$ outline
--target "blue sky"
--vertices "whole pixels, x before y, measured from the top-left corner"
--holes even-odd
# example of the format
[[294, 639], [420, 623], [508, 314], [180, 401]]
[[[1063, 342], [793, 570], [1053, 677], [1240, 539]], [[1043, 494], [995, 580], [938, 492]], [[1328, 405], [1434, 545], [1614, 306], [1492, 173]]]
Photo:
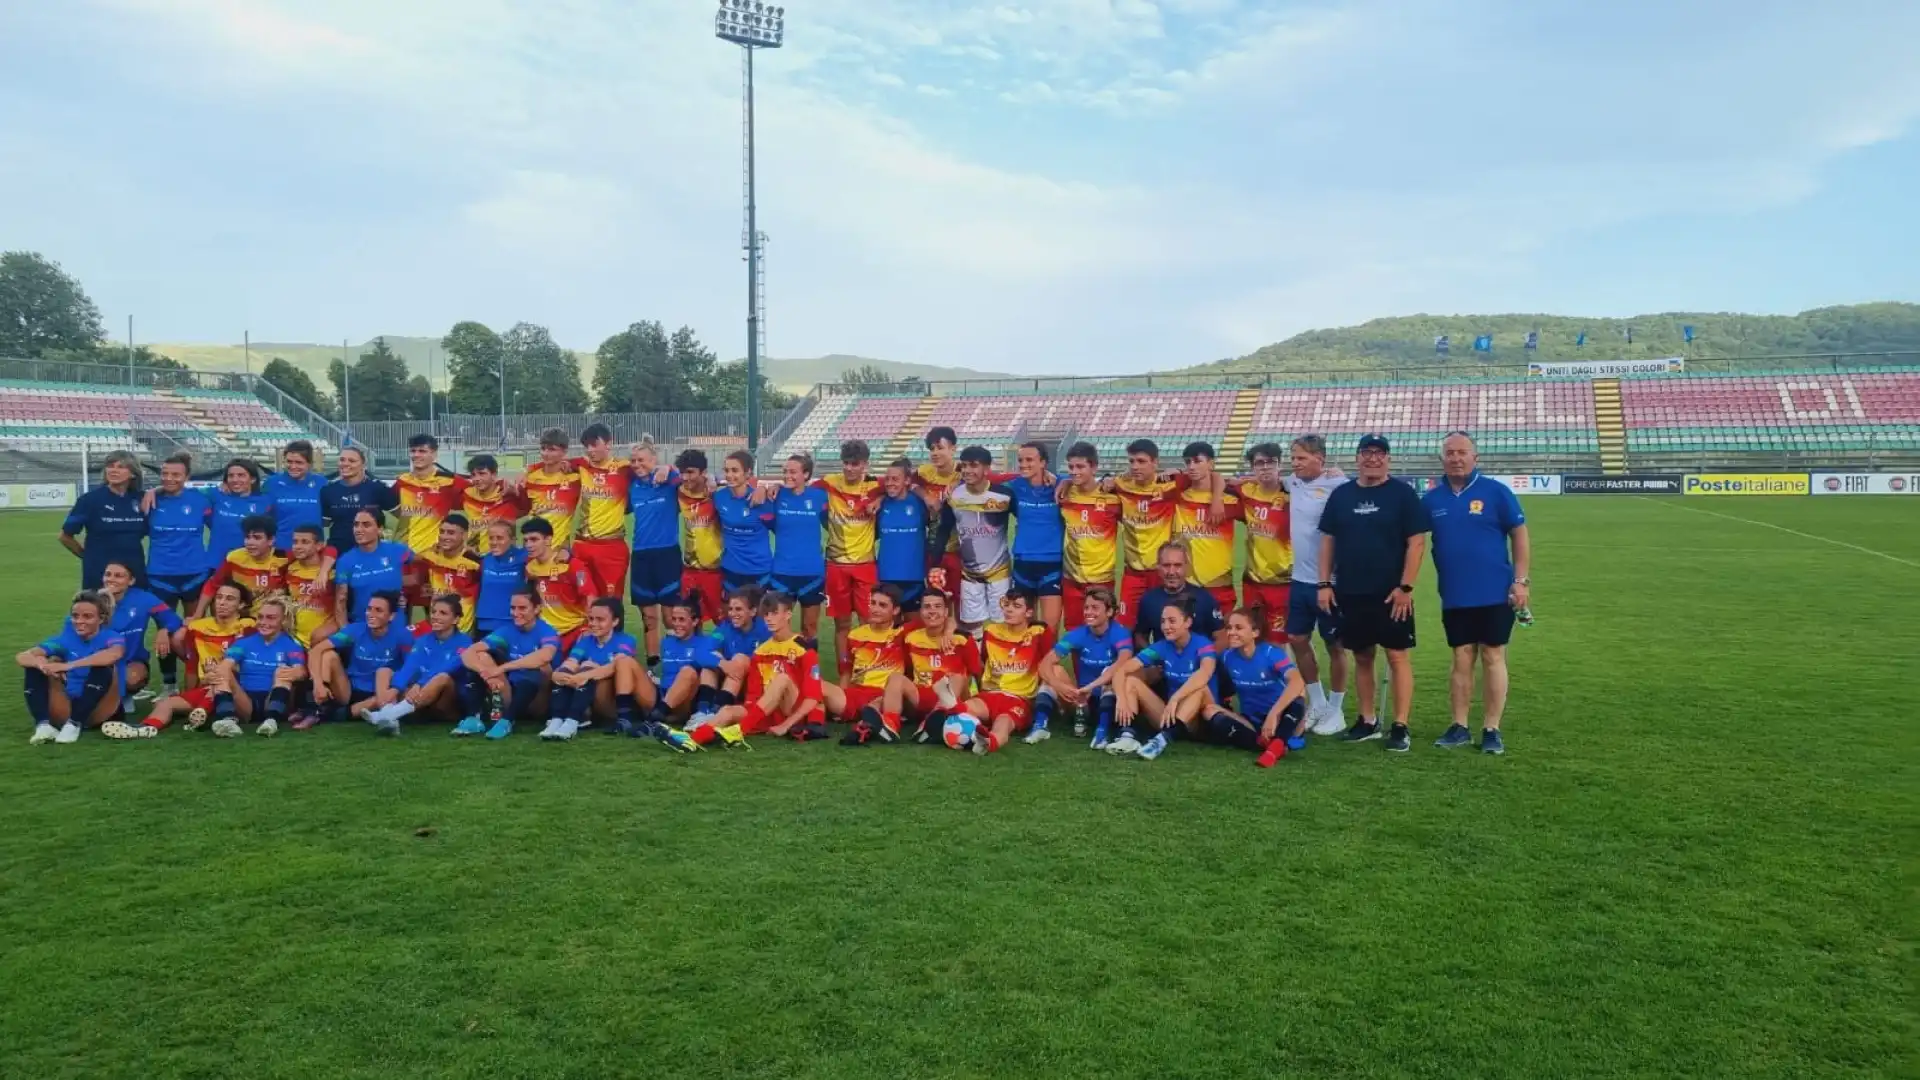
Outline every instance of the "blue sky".
[[[770, 351], [785, 357], [836, 352], [1017, 371], [1141, 371], [1234, 356], [1302, 330], [1412, 312], [1536, 311], [1601, 316], [1692, 309], [1782, 312], [1871, 299], [1920, 299], [1920, 63], [1920, 6], [1911, 0], [1586, 2], [1518, 0], [1280, 3], [1235, 0], [799, 0], [788, 10], [788, 48], [760, 55], [760, 206], [768, 247]], [[133, 313], [142, 341], [359, 341], [378, 333], [438, 335], [457, 319], [546, 323], [562, 343], [588, 349], [637, 318], [691, 324], [725, 357], [744, 351], [738, 52], [713, 39], [706, 0], [36, 0], [0, 6], [0, 247], [41, 250], [84, 280], [113, 327]]]

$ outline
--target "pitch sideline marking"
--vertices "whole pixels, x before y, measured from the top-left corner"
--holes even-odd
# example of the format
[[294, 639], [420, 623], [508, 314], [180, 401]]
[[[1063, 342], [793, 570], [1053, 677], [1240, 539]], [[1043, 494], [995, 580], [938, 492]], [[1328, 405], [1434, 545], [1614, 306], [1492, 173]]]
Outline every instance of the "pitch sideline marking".
[[1801, 531], [1767, 522], [1749, 519], [1696, 507], [1677, 504], [1646, 496], [1633, 496], [1640, 500], [1668, 506], [1673, 508], [1771, 529], [1792, 535], [1841, 547], [1882, 558], [1920, 570], [1920, 563], [1884, 552], [1851, 543]]

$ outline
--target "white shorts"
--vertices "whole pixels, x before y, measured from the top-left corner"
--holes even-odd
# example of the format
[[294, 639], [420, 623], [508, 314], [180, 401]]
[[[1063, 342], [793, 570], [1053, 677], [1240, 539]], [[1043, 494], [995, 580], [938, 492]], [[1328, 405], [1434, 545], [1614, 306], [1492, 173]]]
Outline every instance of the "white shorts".
[[968, 625], [980, 625], [998, 618], [1000, 611], [1000, 602], [1008, 593], [1012, 584], [1011, 578], [985, 582], [963, 579], [960, 584], [958, 622]]

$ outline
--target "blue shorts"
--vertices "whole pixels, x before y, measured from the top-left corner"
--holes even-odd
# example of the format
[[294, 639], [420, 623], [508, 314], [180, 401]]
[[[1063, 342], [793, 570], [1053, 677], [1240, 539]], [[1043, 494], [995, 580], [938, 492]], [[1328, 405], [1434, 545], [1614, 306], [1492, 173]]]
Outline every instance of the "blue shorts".
[[771, 574], [755, 575], [735, 572], [721, 568], [723, 591], [727, 596], [747, 586], [769, 587]]
[[632, 551], [630, 566], [630, 599], [635, 606], [646, 607], [672, 603], [680, 596], [683, 561], [681, 547], [677, 546]]
[[1330, 643], [1337, 641], [1339, 629], [1338, 613], [1328, 613], [1321, 610], [1318, 605], [1316, 584], [1311, 582], [1293, 581], [1289, 588], [1289, 602], [1285, 628], [1288, 636], [1309, 636], [1317, 626], [1323, 639]]
[[1013, 558], [1011, 571], [1013, 583], [1018, 587], [1032, 591], [1042, 597], [1056, 597], [1062, 594], [1062, 563], [1057, 560], [1030, 560]]
[[924, 577], [910, 581], [901, 581], [883, 580], [877, 584], [890, 586], [899, 591], [901, 598], [901, 607], [903, 611], [916, 609], [925, 591]]
[[825, 568], [819, 574], [807, 575], [791, 575], [775, 573], [771, 577], [772, 587], [790, 595], [803, 607], [819, 606], [825, 599]]
[[200, 589], [210, 576], [206, 571], [195, 574], [175, 575], [149, 574], [148, 588], [159, 600], [170, 605], [178, 604], [190, 609], [197, 602]]

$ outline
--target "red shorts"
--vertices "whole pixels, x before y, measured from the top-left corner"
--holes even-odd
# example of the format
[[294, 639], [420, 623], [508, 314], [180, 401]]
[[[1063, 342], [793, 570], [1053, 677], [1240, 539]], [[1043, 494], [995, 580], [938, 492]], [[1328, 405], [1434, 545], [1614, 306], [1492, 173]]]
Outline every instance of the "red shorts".
[[1206, 591], [1212, 596], [1218, 608], [1222, 624], [1228, 615], [1238, 607], [1238, 601], [1233, 585], [1207, 587]]
[[1030, 699], [1007, 693], [995, 691], [983, 691], [972, 700], [981, 701], [987, 708], [989, 723], [1003, 715], [1010, 717], [1016, 730], [1024, 730], [1031, 721], [1032, 703]]
[[682, 594], [699, 596], [701, 614], [716, 625], [724, 621], [726, 609], [724, 603], [722, 572], [718, 568], [710, 569], [684, 568], [681, 577]]
[[214, 693], [209, 687], [202, 686], [182, 691], [177, 695], [187, 702], [190, 708], [208, 710], [213, 709]]
[[1137, 615], [1140, 601], [1145, 592], [1162, 584], [1157, 571], [1127, 568], [1123, 574], [1119, 596], [1120, 609], [1115, 618], [1125, 626], [1130, 626]]
[[1285, 644], [1287, 640], [1286, 625], [1289, 609], [1291, 588], [1289, 583], [1271, 584], [1243, 581], [1242, 588], [1245, 605], [1254, 610], [1261, 621], [1263, 640], [1276, 644]]
[[860, 620], [865, 618], [872, 589], [877, 582], [877, 566], [874, 562], [858, 563], [831, 562], [827, 564], [825, 576], [825, 613], [828, 618]]
[[579, 538], [574, 541], [571, 553], [585, 565], [595, 597], [625, 597], [630, 551], [624, 538]]
[[857, 686], [850, 686], [843, 689], [846, 701], [845, 709], [841, 719], [851, 721], [857, 718], [862, 710], [871, 705], [880, 710], [884, 688]]
[[940, 707], [938, 696], [935, 690], [931, 687], [916, 684], [913, 695], [908, 698], [904, 704], [919, 715], [924, 716]]
[[948, 552], [943, 557], [938, 566], [928, 572], [927, 579], [927, 588], [943, 593], [948, 599], [950, 609], [957, 611], [957, 603], [960, 583], [963, 578], [963, 568], [958, 552]]

